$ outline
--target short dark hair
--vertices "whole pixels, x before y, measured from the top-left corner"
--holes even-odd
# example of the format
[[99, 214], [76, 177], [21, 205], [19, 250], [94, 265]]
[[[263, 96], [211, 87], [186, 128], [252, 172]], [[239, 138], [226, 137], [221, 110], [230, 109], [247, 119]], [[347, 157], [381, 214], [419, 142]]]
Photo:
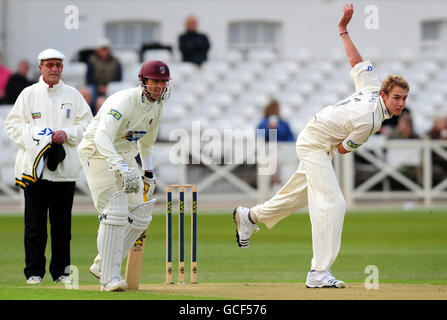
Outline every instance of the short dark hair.
[[267, 106], [266, 107], [264, 111], [264, 117], [268, 117], [271, 115], [278, 115], [279, 113], [279, 104], [277, 100], [271, 100]]

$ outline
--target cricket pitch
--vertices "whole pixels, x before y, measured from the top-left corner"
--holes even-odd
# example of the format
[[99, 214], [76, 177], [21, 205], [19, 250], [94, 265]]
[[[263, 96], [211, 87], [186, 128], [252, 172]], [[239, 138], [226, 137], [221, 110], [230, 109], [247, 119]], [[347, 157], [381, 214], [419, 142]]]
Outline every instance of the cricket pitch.
[[[306, 288], [304, 283], [200, 283], [198, 284], [141, 284], [138, 291], [183, 296], [187, 295], [199, 298], [243, 300], [245, 299], [262, 300], [443, 300], [447, 299], [447, 286], [440, 285], [420, 284], [403, 284], [381, 283], [378, 289], [366, 289], [363, 283], [347, 283], [346, 288], [340, 289], [331, 288], [323, 289], [312, 289]], [[95, 286], [81, 286], [80, 289], [94, 290], [99, 288]]]

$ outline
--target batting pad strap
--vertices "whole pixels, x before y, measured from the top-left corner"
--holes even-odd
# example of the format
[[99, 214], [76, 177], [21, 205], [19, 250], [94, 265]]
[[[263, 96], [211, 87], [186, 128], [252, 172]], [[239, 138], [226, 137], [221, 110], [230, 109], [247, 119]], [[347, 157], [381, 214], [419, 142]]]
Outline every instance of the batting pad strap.
[[100, 223], [108, 225], [119, 226], [125, 225], [126, 223], [126, 216], [116, 216], [104, 214], [100, 214], [99, 217]]
[[125, 225], [127, 221], [128, 213], [128, 195], [121, 191], [112, 195], [112, 196], [107, 203], [104, 209], [102, 214], [99, 215], [99, 219], [102, 224], [121, 226], [119, 225]]
[[151, 200], [146, 202], [138, 206], [129, 212], [128, 221], [131, 228], [138, 230], [144, 231], [150, 223], [152, 219], [152, 213], [153, 209], [156, 199]]
[[129, 227], [135, 230], [144, 231], [150, 223], [152, 219], [152, 217], [144, 218], [135, 217], [131, 218], [129, 215], [128, 219]]

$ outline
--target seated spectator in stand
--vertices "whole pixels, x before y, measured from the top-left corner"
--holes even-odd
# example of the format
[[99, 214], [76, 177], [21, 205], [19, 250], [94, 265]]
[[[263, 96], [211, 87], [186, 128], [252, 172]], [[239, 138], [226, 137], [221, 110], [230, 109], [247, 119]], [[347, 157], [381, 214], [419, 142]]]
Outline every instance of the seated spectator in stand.
[[122, 72], [121, 65], [117, 58], [111, 54], [110, 45], [110, 41], [107, 39], [100, 40], [94, 53], [89, 58], [86, 81], [92, 91], [92, 105], [95, 105], [97, 97], [103, 95], [107, 95], [107, 86], [110, 82], [117, 81], [121, 81], [122, 77]]
[[[399, 117], [394, 116], [389, 119], [384, 120], [382, 124], [382, 126], [376, 134], [380, 135], [389, 136], [390, 133], [396, 129]], [[406, 107], [404, 110], [403, 108], [401, 115], [411, 112]]]
[[181, 52], [182, 56], [182, 61], [194, 63], [200, 66], [204, 62], [207, 60], [207, 53], [210, 48], [210, 43], [207, 36], [205, 34], [197, 32], [197, 28], [198, 22], [196, 17], [192, 15], [187, 17], [185, 24], [187, 30], [182, 34], [178, 37], [179, 48]]
[[402, 114], [398, 117], [397, 118], [397, 124], [395, 128], [389, 133], [388, 138], [391, 139], [417, 139], [420, 137], [414, 132], [413, 127], [413, 123], [412, 118], [410, 112], [403, 113], [402, 111]]
[[[395, 128], [388, 134], [388, 139], [419, 139], [420, 137], [414, 132], [412, 119], [411, 114], [408, 109], [408, 112], [402, 113], [397, 118], [397, 124]], [[422, 163], [415, 165], [406, 163], [408, 164], [399, 164], [399, 171], [404, 175], [412, 180], [422, 186]], [[406, 190], [406, 187], [402, 187], [398, 182], [391, 180], [391, 188], [394, 190]]]
[[[433, 171], [432, 180], [433, 186], [437, 185], [444, 180], [447, 176], [447, 159], [443, 158], [437, 152], [432, 152], [432, 160], [433, 168], [432, 173]], [[438, 116], [435, 120], [433, 127], [427, 132], [427, 136], [431, 139], [436, 140], [447, 140], [447, 116]]]
[[6, 86], [4, 102], [6, 104], [14, 104], [17, 98], [23, 89], [33, 84], [33, 82], [28, 79], [27, 76], [29, 69], [29, 63], [27, 60], [23, 60], [19, 63], [17, 72], [10, 77]]
[[79, 89], [79, 91], [83, 97], [84, 99], [90, 107], [92, 112], [93, 116], [95, 116], [95, 109], [93, 104], [92, 103], [92, 92], [90, 88], [88, 87], [83, 87]]
[[4, 67], [2, 60], [2, 56], [0, 52], [0, 104], [3, 104], [4, 102], [6, 86], [9, 79], [11, 75], [11, 71], [5, 66]]
[[[266, 142], [269, 142], [270, 138], [269, 133], [269, 129], [276, 129], [277, 138], [277, 142], [287, 142], [285, 141], [295, 142], [296, 138], [291, 130], [289, 124], [279, 117], [280, 109], [278, 101], [272, 99], [267, 106], [264, 111], [264, 117], [258, 125], [257, 129], [263, 129], [265, 135], [264, 137]], [[278, 162], [276, 172], [272, 176], [272, 185], [279, 185], [282, 183], [280, 174], [281, 170], [281, 164], [282, 163]]]
[[427, 132], [427, 136], [431, 139], [447, 139], [447, 116], [441, 116], [443, 115], [436, 117], [434, 123], [433, 127]]
[[103, 96], [99, 96], [96, 101], [94, 113], [95, 114], [97, 113], [107, 98], [107, 96], [101, 95]]
[[280, 117], [280, 109], [278, 101], [272, 100], [267, 106], [264, 111], [264, 117], [262, 121], [258, 125], [257, 129], [265, 129], [265, 139], [268, 143], [269, 139], [269, 129], [277, 129], [277, 142], [286, 141], [295, 141], [296, 139], [288, 123]]

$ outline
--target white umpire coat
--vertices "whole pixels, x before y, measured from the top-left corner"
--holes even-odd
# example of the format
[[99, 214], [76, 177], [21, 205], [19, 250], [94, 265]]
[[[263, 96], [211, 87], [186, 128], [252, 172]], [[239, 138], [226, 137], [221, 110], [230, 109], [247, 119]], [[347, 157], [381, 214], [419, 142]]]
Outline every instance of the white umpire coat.
[[19, 148], [15, 165], [15, 176], [17, 185], [24, 187], [24, 183], [34, 182], [31, 180], [22, 178], [29, 175], [30, 169], [35, 163], [37, 153], [35, 148], [39, 142], [44, 143], [46, 138], [51, 135], [52, 131], [63, 130], [67, 133], [67, 140], [63, 145], [66, 155], [64, 160], [60, 163], [55, 171], [50, 171], [45, 164], [42, 169], [41, 176], [32, 178], [39, 178], [50, 181], [65, 182], [78, 180], [81, 168], [80, 162], [77, 153], [77, 147], [83, 136], [84, 132], [92, 118], [91, 109], [78, 90], [71, 86], [67, 85], [61, 80], [51, 88], [41, 77], [38, 82], [24, 89], [17, 99], [11, 111], [5, 119], [5, 128], [8, 136]]

